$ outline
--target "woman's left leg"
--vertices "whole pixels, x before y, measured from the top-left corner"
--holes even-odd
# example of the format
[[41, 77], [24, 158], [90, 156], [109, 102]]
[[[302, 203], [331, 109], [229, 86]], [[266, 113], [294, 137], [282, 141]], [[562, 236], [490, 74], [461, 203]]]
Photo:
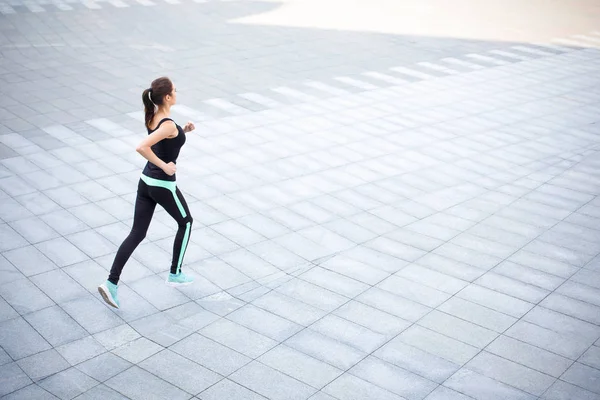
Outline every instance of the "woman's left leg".
[[181, 269], [188, 243], [190, 238], [193, 219], [190, 213], [187, 203], [178, 187], [173, 190], [167, 190], [157, 187], [151, 187], [150, 193], [154, 200], [164, 208], [176, 221], [178, 225], [178, 230], [174, 241], [172, 262], [170, 271], [171, 275], [180, 275]]

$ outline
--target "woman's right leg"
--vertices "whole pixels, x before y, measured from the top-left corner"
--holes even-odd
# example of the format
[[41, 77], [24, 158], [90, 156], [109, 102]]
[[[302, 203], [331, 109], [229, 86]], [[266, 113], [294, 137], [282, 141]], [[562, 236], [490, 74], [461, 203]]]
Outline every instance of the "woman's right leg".
[[133, 225], [130, 233], [119, 248], [113, 263], [108, 280], [115, 285], [117, 284], [124, 266], [133, 252], [145, 237], [149, 226], [157, 203], [149, 196], [148, 185], [140, 179], [136, 200]]

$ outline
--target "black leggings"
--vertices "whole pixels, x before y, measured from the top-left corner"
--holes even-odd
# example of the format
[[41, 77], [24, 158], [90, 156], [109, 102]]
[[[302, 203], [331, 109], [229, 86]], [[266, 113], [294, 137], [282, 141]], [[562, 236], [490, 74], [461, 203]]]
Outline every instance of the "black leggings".
[[117, 284], [124, 266], [133, 252], [145, 237], [157, 203], [159, 204], [178, 222], [178, 230], [174, 241], [172, 262], [170, 272], [174, 274], [179, 273], [191, 232], [191, 228], [193, 220], [186, 202], [182, 194], [176, 186], [176, 182], [165, 181], [147, 177], [143, 175], [139, 182], [135, 206], [133, 226], [131, 232], [121, 245], [115, 257], [108, 280], [114, 284]]

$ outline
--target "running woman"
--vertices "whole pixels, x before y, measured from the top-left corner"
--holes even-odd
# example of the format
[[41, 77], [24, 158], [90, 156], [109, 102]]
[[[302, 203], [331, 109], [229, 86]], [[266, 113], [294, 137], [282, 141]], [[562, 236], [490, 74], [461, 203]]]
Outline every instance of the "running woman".
[[162, 207], [177, 221], [178, 229], [174, 242], [172, 262], [169, 275], [166, 280], [167, 285], [174, 286], [187, 285], [193, 283], [193, 278], [181, 272], [181, 267], [190, 235], [193, 220], [186, 202], [176, 183], [176, 161], [180, 151], [186, 140], [185, 134], [195, 129], [194, 123], [189, 122], [182, 128], [170, 118], [170, 107], [176, 103], [176, 89], [169, 78], [163, 76], [153, 81], [149, 89], [144, 90], [142, 96], [145, 112], [145, 124], [149, 135], [138, 146], [136, 150], [148, 161], [143, 171], [138, 185], [132, 230], [119, 248], [115, 258], [107, 281], [98, 287], [101, 296], [112, 307], [119, 308], [120, 304], [117, 295], [117, 285], [124, 266], [133, 252], [145, 237], [157, 203]]

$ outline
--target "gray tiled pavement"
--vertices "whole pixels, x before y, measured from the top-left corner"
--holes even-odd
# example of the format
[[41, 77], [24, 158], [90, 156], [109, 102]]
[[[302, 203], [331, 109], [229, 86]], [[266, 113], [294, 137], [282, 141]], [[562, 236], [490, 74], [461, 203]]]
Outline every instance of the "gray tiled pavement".
[[[0, 396], [9, 399], [241, 399], [381, 400], [600, 399], [600, 75], [600, 49], [377, 34], [235, 24], [229, 19], [273, 9], [277, 4], [248, 1], [120, 1], [9, 2], [0, 4], [0, 379]], [[147, 237], [126, 266], [120, 286], [121, 309], [116, 311], [104, 305], [95, 288], [105, 279], [116, 250], [131, 225], [136, 186], [143, 160], [132, 150], [144, 131], [139, 119], [139, 94], [152, 78], [166, 72], [178, 84], [180, 106], [173, 113], [179, 120], [194, 119], [197, 127], [182, 152], [178, 179], [195, 221], [184, 268], [198, 277], [195, 285], [178, 290], [164, 286], [175, 228], [168, 214], [158, 210]], [[157, 17], [178, 29], [155, 30]], [[122, 24], [133, 21], [138, 25], [127, 31]]]

